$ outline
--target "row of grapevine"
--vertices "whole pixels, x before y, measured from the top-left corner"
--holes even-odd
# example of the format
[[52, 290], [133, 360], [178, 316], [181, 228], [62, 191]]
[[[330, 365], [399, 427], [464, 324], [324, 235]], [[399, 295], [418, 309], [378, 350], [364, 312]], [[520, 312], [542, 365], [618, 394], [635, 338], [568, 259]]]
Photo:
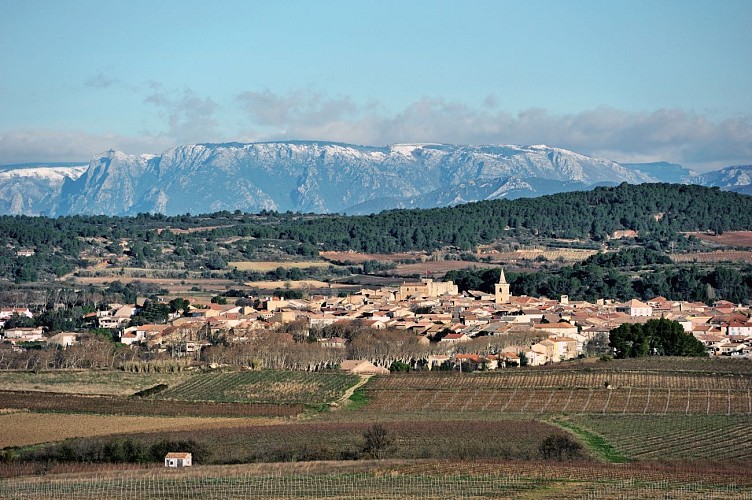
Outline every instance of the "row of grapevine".
[[370, 387], [367, 394], [371, 402], [366, 411], [389, 413], [422, 413], [431, 412], [466, 413], [489, 412], [519, 414], [556, 414], [560, 413], [585, 414], [659, 414], [752, 415], [752, 390], [732, 390], [643, 388], [607, 389], [603, 388], [577, 389], [526, 388], [504, 389], [477, 389], [470, 391], [446, 390], [421, 391], [393, 389], [377, 389]]
[[752, 436], [747, 432], [752, 421], [749, 417], [731, 416], [680, 415], [652, 416], [624, 416], [616, 420], [610, 417], [595, 415], [589, 415], [576, 418], [577, 425], [582, 425], [603, 436], [629, 457], [642, 460], [722, 460], [747, 461], [752, 460]]
[[205, 500], [239, 498], [251, 499], [355, 498], [376, 499], [400, 499], [411, 498], [432, 499], [455, 498], [513, 498], [526, 493], [536, 496], [543, 494], [564, 498], [703, 498], [726, 499], [752, 498], [752, 488], [733, 485], [721, 485], [667, 481], [646, 482], [633, 480], [577, 481], [525, 477], [514, 475], [377, 475], [364, 473], [344, 474], [301, 475], [218, 477], [165, 477], [70, 479], [41, 481], [27, 480], [8, 481], [0, 485], [1, 498], [42, 500], [51, 499], [196, 499]]
[[55, 393], [0, 391], [0, 396], [4, 408], [25, 409], [36, 411], [75, 413], [89, 413], [123, 415], [197, 416], [266, 417], [277, 416], [293, 416], [303, 411], [303, 405], [287, 404], [254, 404], [211, 402], [171, 401], [105, 396], [85, 396]]
[[360, 379], [356, 376], [338, 373], [300, 372], [276, 370], [254, 371], [208, 374], [193, 378], [157, 394], [154, 398], [196, 401], [207, 401], [298, 404], [327, 402], [336, 399]]
[[369, 386], [378, 389], [452, 390], [465, 391], [475, 389], [534, 388], [601, 388], [607, 383], [615, 387], [679, 389], [720, 389], [743, 390], [752, 389], [752, 376], [731, 374], [713, 375], [682, 373], [639, 371], [595, 371], [551, 370], [544, 371], [508, 369], [492, 373], [474, 373], [461, 376], [456, 373], [444, 373], [425, 375], [395, 375], [377, 378]]

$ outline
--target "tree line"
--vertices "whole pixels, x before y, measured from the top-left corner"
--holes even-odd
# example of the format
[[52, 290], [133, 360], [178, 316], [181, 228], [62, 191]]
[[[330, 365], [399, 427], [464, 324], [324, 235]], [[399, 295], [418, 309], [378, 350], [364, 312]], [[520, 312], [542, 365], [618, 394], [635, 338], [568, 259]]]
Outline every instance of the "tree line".
[[[737, 303], [748, 303], [752, 298], [752, 265], [741, 265], [719, 264], [714, 266], [676, 265], [664, 254], [642, 248], [631, 248], [608, 254], [596, 254], [582, 262], [555, 270], [548, 269], [529, 273], [505, 273], [513, 295], [543, 296], [551, 298], [567, 295], [574, 300], [594, 301], [600, 298], [608, 298], [624, 301], [634, 298], [649, 299], [660, 295], [670, 300], [697, 301], [708, 303], [721, 299]], [[444, 279], [454, 281], [461, 291], [476, 290], [492, 293], [500, 275], [500, 269], [462, 269], [448, 272]]]

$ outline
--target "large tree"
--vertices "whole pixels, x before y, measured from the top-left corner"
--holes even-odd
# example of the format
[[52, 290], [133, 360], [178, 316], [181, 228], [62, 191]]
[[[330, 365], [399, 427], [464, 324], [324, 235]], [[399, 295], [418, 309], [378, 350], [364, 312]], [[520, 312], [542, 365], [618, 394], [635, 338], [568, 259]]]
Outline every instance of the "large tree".
[[662, 318], [649, 320], [644, 324], [636, 324], [624, 323], [609, 333], [609, 345], [614, 349], [615, 357], [619, 358], [640, 357], [651, 355], [680, 356], [705, 356], [706, 352], [704, 345], [692, 335], [685, 332], [682, 326], [677, 322]]

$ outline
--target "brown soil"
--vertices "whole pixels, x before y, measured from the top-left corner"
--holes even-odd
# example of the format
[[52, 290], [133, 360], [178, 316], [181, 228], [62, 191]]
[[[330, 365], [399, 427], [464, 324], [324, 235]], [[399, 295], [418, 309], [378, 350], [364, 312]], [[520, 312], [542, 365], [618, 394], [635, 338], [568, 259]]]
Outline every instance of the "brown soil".
[[740, 247], [752, 247], [752, 231], [729, 231], [717, 236], [715, 235], [700, 232], [688, 234], [708, 242], [724, 245]]

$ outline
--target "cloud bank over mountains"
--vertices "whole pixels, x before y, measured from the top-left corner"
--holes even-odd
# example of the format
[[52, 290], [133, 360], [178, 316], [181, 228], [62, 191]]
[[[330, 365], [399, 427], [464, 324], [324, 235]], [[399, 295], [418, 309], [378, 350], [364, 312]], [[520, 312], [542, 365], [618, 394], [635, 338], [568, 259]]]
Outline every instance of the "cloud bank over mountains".
[[[332, 95], [313, 89], [299, 89], [281, 93], [266, 89], [244, 91], [224, 101], [200, 94], [189, 88], [169, 89], [156, 82], [149, 82], [134, 90], [154, 115], [148, 129], [128, 134], [89, 130], [23, 129], [0, 131], [0, 164], [39, 161], [85, 161], [98, 152], [114, 149], [134, 154], [157, 153], [178, 145], [205, 142], [297, 140], [323, 140], [375, 146], [406, 142], [468, 144], [547, 144], [622, 162], [671, 161], [699, 171], [752, 162], [752, 117], [744, 115], [715, 120], [711, 111], [704, 113], [673, 108], [639, 112], [630, 112], [607, 106], [570, 114], [555, 114], [543, 109], [531, 108], [513, 114], [500, 108], [498, 96], [483, 96], [476, 105], [436, 97], [424, 97], [395, 111], [378, 101], [358, 102], [348, 95]], [[105, 87], [119, 84], [101, 73], [87, 85]]]

